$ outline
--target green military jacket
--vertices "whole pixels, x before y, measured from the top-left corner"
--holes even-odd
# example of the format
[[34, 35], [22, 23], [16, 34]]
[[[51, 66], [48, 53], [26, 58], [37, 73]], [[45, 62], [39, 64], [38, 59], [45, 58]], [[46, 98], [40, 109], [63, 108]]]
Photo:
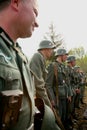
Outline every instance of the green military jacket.
[[47, 73], [46, 67], [44, 66], [46, 66], [45, 62], [45, 58], [44, 57], [41, 53], [37, 52], [36, 52], [31, 59], [30, 63], [30, 67], [31, 69], [35, 75], [35, 83], [36, 93], [37, 97], [39, 97], [43, 99], [44, 99], [44, 100], [46, 104], [47, 105], [51, 107], [50, 101], [47, 94], [45, 86], [45, 80]]
[[81, 73], [77, 71], [75, 67], [74, 68], [74, 76], [76, 88], [80, 89], [82, 86], [82, 78], [80, 74]]
[[75, 77], [74, 68], [67, 65], [67, 67], [69, 78], [71, 89], [72, 93], [72, 97], [74, 93], [75, 95], [75, 90], [76, 88], [75, 83], [75, 79], [74, 75]]
[[[21, 107], [19, 114], [18, 120], [14, 127], [8, 128], [8, 130], [27, 130], [27, 128], [29, 128], [33, 121], [33, 117], [35, 112], [34, 95], [34, 89], [33, 82], [33, 78], [29, 68], [29, 64], [27, 58], [25, 61], [22, 57], [20, 63], [23, 71], [23, 79], [22, 81], [22, 76], [20, 72], [19, 68], [16, 61], [15, 49], [13, 47], [13, 42], [4, 31], [0, 28], [0, 92], [6, 90], [12, 90], [21, 89], [19, 90], [23, 91], [23, 95]], [[28, 94], [26, 96], [24, 92], [25, 90]], [[20, 49], [21, 54], [24, 56], [24, 55]], [[21, 57], [23, 56], [19, 56]], [[23, 81], [24, 79], [24, 83]]]
[[81, 80], [81, 76], [79, 72], [76, 72], [75, 68], [73, 67], [71, 67], [67, 65], [69, 78], [70, 80], [70, 84], [72, 92], [72, 95], [76, 94], [76, 90], [77, 88], [81, 88], [82, 85]]
[[[48, 72], [46, 82], [46, 87], [50, 96], [50, 99], [56, 101], [56, 96], [60, 98], [68, 98], [66, 97], [71, 96], [71, 87], [69, 87], [67, 83], [68, 83], [67, 78], [67, 70], [64, 64], [57, 62], [53, 62], [55, 63], [51, 63], [48, 68]], [[56, 65], [56, 72], [57, 70], [56, 74], [57, 73], [55, 76], [55, 68], [54, 68]], [[56, 92], [57, 91], [59, 92]]]
[[44, 104], [45, 105], [40, 104], [41, 106], [41, 110], [43, 109], [44, 112], [43, 117], [42, 123], [41, 130], [61, 130], [57, 124], [55, 120], [55, 117], [53, 112], [51, 108], [50, 109], [51, 105], [51, 104], [46, 91], [45, 84], [45, 80], [47, 73], [47, 71], [45, 65], [45, 59], [43, 55], [40, 53], [38, 52], [34, 54], [32, 58], [30, 63], [30, 67], [33, 72], [35, 76], [35, 80], [36, 96], [39, 97], [41, 99], [42, 97]]

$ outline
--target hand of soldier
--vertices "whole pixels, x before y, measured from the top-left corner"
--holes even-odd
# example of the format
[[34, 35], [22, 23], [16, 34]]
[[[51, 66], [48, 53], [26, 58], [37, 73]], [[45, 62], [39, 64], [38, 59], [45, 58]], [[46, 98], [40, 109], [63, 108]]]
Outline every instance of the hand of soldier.
[[68, 96], [68, 102], [71, 102], [71, 96]]
[[51, 102], [51, 103], [53, 107], [55, 107], [55, 103], [53, 99]]
[[77, 88], [76, 91], [77, 95], [78, 94], [80, 93], [80, 89]]

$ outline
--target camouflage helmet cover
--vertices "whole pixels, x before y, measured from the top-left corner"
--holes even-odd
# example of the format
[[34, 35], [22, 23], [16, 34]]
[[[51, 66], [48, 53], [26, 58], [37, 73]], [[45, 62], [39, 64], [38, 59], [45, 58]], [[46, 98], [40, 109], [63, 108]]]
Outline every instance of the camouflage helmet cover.
[[64, 49], [58, 49], [55, 54], [55, 56], [66, 55], [68, 55], [67, 51]]
[[40, 42], [38, 50], [41, 50], [47, 48], [53, 48], [54, 50], [55, 47], [53, 43], [51, 41], [47, 40], [44, 40]]

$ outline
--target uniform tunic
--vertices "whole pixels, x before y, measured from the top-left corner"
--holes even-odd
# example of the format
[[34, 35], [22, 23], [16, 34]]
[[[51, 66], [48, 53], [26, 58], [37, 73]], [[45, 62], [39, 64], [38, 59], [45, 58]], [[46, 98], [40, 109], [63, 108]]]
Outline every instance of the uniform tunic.
[[[59, 106], [58, 107], [59, 112], [61, 119], [63, 123], [65, 122], [66, 114], [66, 105], [67, 97], [70, 96], [71, 96], [71, 89], [68, 85], [67, 72], [67, 70], [64, 64], [63, 63], [59, 63], [58, 61], [55, 62], [50, 64], [48, 68], [48, 73], [46, 81], [46, 85], [48, 92], [50, 96], [51, 101], [53, 100], [55, 101], [55, 105]], [[55, 69], [54, 67], [56, 66], [57, 75], [55, 75]], [[59, 104], [56, 103], [57, 100], [59, 100]], [[57, 91], [59, 92], [56, 92]]]
[[30, 63], [30, 67], [33, 72], [35, 75], [35, 84], [36, 92], [36, 96], [43, 99], [44, 101], [44, 115], [43, 117], [41, 130], [61, 130], [55, 121], [55, 117], [53, 112], [51, 108], [50, 109], [51, 105], [50, 100], [49, 100], [45, 86], [46, 86], [45, 83], [45, 79], [47, 74], [46, 65], [45, 67], [46, 63], [45, 65], [45, 59], [43, 55], [40, 53], [38, 52], [34, 54], [32, 58]]
[[43, 55], [40, 53], [38, 52], [34, 54], [31, 60], [30, 65], [31, 70], [33, 71], [36, 77], [35, 84], [36, 92], [36, 96], [41, 98], [44, 99], [44, 100], [46, 104], [46, 105], [51, 106], [50, 101], [47, 94], [45, 86], [45, 80], [47, 72], [45, 64], [45, 59]]
[[[12, 47], [15, 45], [13, 45], [14, 43], [4, 31], [4, 30], [0, 28], [0, 91], [8, 90], [12, 90], [21, 89], [19, 90], [23, 91], [23, 96], [22, 100], [21, 109], [19, 115], [18, 120], [15, 126], [8, 129], [9, 130], [27, 130], [27, 128], [31, 125], [33, 121], [33, 117], [35, 112], [34, 97], [34, 91], [33, 80], [31, 72], [30, 72], [28, 60], [25, 60], [21, 57], [25, 56], [24, 55], [21, 50], [19, 46], [17, 47], [20, 51], [22, 53], [19, 53], [24, 56], [21, 56], [20, 57], [21, 61], [20, 61], [22, 72], [23, 70], [23, 79], [20, 71], [19, 66], [17, 64], [16, 50]], [[27, 96], [24, 92], [24, 91], [27, 92]]]

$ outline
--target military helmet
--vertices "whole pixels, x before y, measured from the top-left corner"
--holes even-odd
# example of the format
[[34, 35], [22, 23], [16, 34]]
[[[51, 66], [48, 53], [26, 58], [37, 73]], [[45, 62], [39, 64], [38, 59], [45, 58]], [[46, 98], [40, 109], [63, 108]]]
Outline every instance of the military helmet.
[[40, 42], [38, 50], [44, 49], [47, 48], [55, 48], [55, 47], [51, 41], [47, 40], [44, 40]]
[[[56, 130], [60, 130], [60, 129], [55, 120], [55, 116], [51, 108], [45, 104], [44, 100], [40, 98], [36, 98], [35, 100], [35, 104], [40, 112], [40, 113], [42, 117], [41, 118], [42, 122], [41, 126], [41, 130], [54, 130], [52, 129]], [[34, 121], [35, 127], [35, 128], [39, 128], [38, 127], [40, 124], [40, 120], [38, 123], [37, 120]]]
[[55, 56], [66, 55], [68, 55], [67, 51], [63, 48], [64, 49], [58, 49], [55, 54]]
[[67, 62], [71, 62], [76, 60], [76, 57], [73, 55], [71, 55], [67, 57]]
[[74, 70], [78, 70], [80, 67], [81, 66], [74, 66]]

